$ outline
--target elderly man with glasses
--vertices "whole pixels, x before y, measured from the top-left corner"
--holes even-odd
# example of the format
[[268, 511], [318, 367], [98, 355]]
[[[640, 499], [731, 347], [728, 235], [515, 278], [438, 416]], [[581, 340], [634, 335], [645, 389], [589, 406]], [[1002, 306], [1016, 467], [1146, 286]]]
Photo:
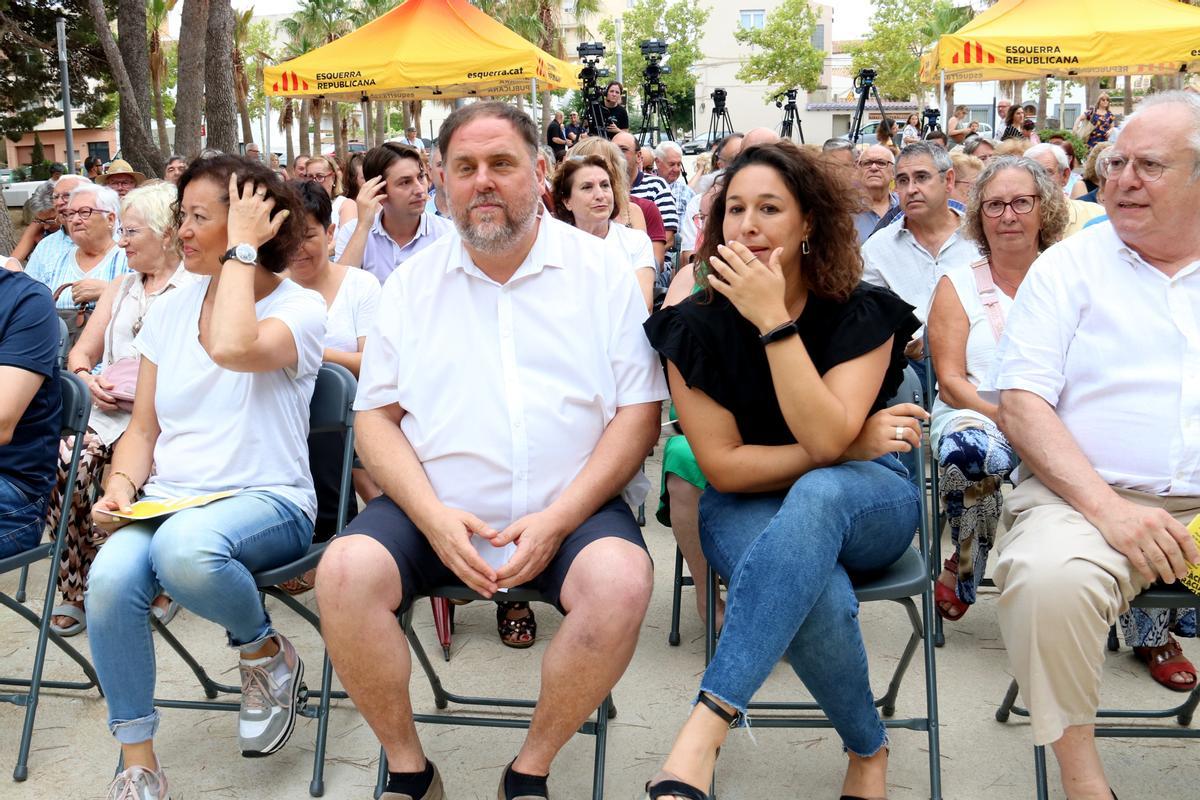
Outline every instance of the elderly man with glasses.
[[874, 145], [867, 148], [859, 158], [857, 164], [857, 181], [862, 193], [862, 210], [855, 214], [855, 226], [857, 230], [859, 244], [865, 243], [881, 220], [893, 209], [899, 207], [899, 197], [890, 190], [894, 173], [895, 157], [889, 149], [880, 145]]
[[981, 388], [989, 397], [999, 393], [999, 426], [1022, 458], [1022, 481], [1006, 499], [995, 579], [1000, 591], [999, 622], [1012, 667], [1029, 712], [1034, 743], [1053, 746], [1066, 795], [1074, 800], [1114, 798], [1093, 739], [1108, 627], [1136, 596], [1156, 581], [1174, 583], [1200, 560], [1200, 554], [1186, 527], [1200, 512], [1200, 332], [1200, 151], [1194, 134], [1200, 127], [1200, 96], [1168, 91], [1145, 99], [1099, 164], [1106, 177], [1104, 204], [1110, 219], [1050, 248], [1034, 263], [1009, 314], [996, 368]]

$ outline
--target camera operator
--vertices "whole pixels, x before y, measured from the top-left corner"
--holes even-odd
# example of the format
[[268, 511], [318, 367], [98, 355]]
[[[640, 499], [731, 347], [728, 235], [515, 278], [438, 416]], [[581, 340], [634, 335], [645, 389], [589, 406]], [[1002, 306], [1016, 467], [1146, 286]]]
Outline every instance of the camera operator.
[[628, 131], [629, 127], [628, 113], [622, 103], [623, 99], [623, 87], [621, 83], [614, 80], [607, 85], [604, 96], [603, 111], [606, 122], [606, 135], [610, 139], [622, 131]]

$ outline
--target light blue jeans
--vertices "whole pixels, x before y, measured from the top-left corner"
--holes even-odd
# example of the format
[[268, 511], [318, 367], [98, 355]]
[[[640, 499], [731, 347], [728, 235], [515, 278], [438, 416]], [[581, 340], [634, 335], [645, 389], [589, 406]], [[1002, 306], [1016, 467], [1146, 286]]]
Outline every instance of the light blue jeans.
[[854, 462], [818, 469], [801, 476], [787, 493], [724, 494], [709, 487], [700, 501], [700, 538], [708, 560], [729, 586], [723, 630], [713, 659], [702, 678], [700, 690], [743, 712], [780, 658], [786, 654], [791, 666], [826, 714], [848, 750], [863, 757], [874, 755], [887, 741], [886, 732], [875, 707], [850, 575], [867, 575], [892, 565], [911, 545], [919, 521], [919, 497], [906, 472], [893, 455], [870, 462]]
[[131, 524], [116, 531], [100, 549], [91, 569], [86, 596], [90, 644], [94, 664], [108, 705], [110, 729], [121, 744], [133, 744], [153, 738], [160, 717], [153, 704], [155, 682], [155, 654], [148, 618], [151, 602], [163, 590], [187, 609], [226, 628], [231, 648], [255, 647], [274, 632], [251, 574], [293, 561], [305, 553], [312, 539], [313, 524], [297, 506], [269, 492], [247, 492], [198, 508], [181, 511], [165, 519]]

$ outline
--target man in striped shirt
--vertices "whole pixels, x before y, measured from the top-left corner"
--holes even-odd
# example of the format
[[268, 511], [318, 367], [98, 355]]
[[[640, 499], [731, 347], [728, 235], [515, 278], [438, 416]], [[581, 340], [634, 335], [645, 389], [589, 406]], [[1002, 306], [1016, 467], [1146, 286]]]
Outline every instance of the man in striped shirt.
[[612, 140], [624, 154], [627, 162], [631, 196], [653, 201], [661, 214], [666, 232], [666, 249], [669, 253], [673, 249], [676, 234], [679, 229], [679, 216], [674, 197], [666, 181], [657, 176], [644, 173], [641, 169], [640, 149], [635, 138], [627, 132], [622, 132], [614, 136]]

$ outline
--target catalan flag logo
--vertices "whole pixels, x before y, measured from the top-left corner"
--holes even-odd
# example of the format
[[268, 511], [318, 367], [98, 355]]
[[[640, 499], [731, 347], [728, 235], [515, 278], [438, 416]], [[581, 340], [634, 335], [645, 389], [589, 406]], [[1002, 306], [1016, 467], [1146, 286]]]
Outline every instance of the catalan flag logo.
[[970, 64], [995, 63], [996, 59], [994, 55], [985, 52], [980, 42], [964, 41], [963, 46], [962, 53], [954, 53], [952, 57], [952, 63], [957, 64]]
[[281, 90], [281, 85], [284, 92], [291, 91], [303, 90], [307, 91], [309, 87], [307, 81], [299, 79], [294, 71], [290, 72], [284, 71], [282, 74], [282, 81], [273, 82], [272, 90], [277, 92]]

